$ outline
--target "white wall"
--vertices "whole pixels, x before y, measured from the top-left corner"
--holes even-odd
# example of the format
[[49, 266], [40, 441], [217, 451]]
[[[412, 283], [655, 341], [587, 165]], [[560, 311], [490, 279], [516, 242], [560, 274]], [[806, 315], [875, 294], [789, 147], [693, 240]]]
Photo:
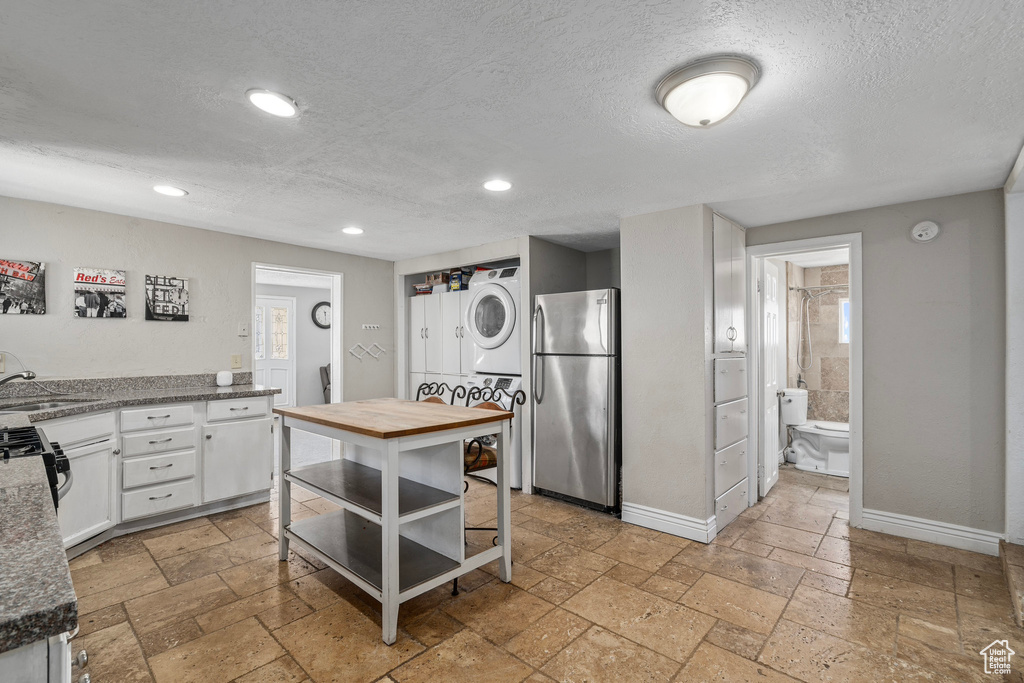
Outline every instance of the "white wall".
[[1024, 544], [1024, 357], [1024, 193], [1005, 194], [1006, 332], [1006, 528], [1007, 540], [1012, 543]]
[[[983, 191], [766, 226], [747, 230], [748, 246], [860, 231], [863, 240], [864, 438], [864, 508], [1001, 533], [1004, 529], [1005, 323], [1004, 211], [1001, 191]], [[924, 219], [936, 220], [944, 230], [935, 243], [915, 245], [909, 238], [910, 227]]]
[[587, 280], [586, 289], [591, 290], [596, 289], [621, 288], [621, 279], [620, 262], [621, 256], [619, 247], [610, 249], [586, 253], [586, 274]]
[[296, 336], [294, 351], [296, 358], [296, 396], [295, 405], [300, 406], [320, 404], [324, 402], [319, 367], [328, 365], [331, 360], [331, 330], [318, 327], [313, 321], [311, 314], [312, 308], [319, 302], [330, 301], [331, 295], [330, 289], [257, 284], [257, 296], [271, 296], [292, 297], [296, 298]]
[[[344, 349], [357, 342], [379, 341], [388, 351], [380, 362], [362, 363], [346, 353], [344, 395], [347, 400], [394, 395], [393, 266], [390, 262], [59, 205], [0, 197], [0, 253], [5, 258], [46, 261], [47, 267], [47, 314], [42, 316], [7, 316], [0, 325], [0, 348], [16, 353], [42, 377], [100, 377], [211, 372], [229, 368], [231, 354], [241, 354], [243, 370], [251, 370], [251, 339], [237, 336], [239, 322], [251, 323], [251, 266], [254, 261], [344, 273]], [[78, 319], [73, 317], [72, 269], [80, 266], [127, 270], [128, 319]], [[190, 321], [186, 323], [144, 321], [144, 276], [148, 274], [180, 276], [190, 278]], [[371, 338], [359, 328], [363, 322], [383, 325]]]
[[711, 517], [713, 503], [713, 483], [708, 471], [710, 429], [709, 368], [711, 329], [710, 319], [711, 213], [702, 205], [621, 219], [620, 227], [621, 281], [623, 444], [623, 501], [701, 520]]

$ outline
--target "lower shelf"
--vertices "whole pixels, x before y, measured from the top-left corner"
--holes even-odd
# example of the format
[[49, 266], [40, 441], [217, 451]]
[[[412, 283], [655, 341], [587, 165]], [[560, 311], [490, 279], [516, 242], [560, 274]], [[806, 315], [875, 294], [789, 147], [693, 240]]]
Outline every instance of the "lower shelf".
[[[332, 560], [352, 572], [377, 589], [382, 589], [382, 528], [349, 511], [341, 510], [293, 522], [288, 527], [289, 531]], [[459, 563], [403, 536], [399, 536], [399, 590], [404, 591], [458, 567]]]

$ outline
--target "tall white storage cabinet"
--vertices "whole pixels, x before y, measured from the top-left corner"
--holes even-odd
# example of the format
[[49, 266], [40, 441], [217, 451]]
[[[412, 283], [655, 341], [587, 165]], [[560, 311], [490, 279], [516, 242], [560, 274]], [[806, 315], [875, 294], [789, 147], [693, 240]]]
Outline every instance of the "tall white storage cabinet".
[[414, 373], [442, 373], [442, 342], [444, 331], [442, 320], [441, 295], [431, 294], [411, 298], [409, 309], [409, 372]]
[[473, 372], [472, 341], [465, 328], [465, 316], [469, 301], [469, 291], [456, 291], [412, 297], [409, 303], [409, 397], [415, 399], [417, 387], [424, 382], [444, 382], [453, 387], [464, 383], [467, 375]]
[[745, 319], [746, 282], [745, 269], [745, 230], [716, 213], [713, 217], [714, 345], [713, 364], [714, 477], [716, 529], [718, 533], [746, 508], [748, 503], [747, 455], [748, 420], [747, 397], [747, 373]]

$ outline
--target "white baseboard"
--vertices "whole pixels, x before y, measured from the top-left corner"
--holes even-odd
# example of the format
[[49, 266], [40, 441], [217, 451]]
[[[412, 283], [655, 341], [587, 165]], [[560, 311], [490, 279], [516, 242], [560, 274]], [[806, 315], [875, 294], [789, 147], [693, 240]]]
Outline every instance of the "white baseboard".
[[1003, 535], [998, 533], [931, 520], [875, 510], [864, 509], [862, 513], [862, 528], [898, 536], [995, 556], [999, 556], [999, 541], [1003, 539]]
[[707, 520], [703, 520], [640, 505], [624, 502], [621, 507], [621, 521], [707, 544], [716, 534], [716, 518], [713, 516]]

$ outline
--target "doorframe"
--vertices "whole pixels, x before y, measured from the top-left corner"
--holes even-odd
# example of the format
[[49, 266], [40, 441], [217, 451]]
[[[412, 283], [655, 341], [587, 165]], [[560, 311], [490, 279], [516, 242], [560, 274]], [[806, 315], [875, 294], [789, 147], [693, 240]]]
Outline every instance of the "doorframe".
[[250, 348], [251, 368], [255, 370], [255, 338], [254, 321], [256, 301], [256, 270], [265, 270], [281, 272], [291, 272], [331, 277], [330, 297], [331, 311], [330, 345], [331, 357], [331, 403], [343, 402], [344, 361], [342, 349], [344, 337], [343, 320], [343, 287], [344, 277], [343, 273], [292, 266], [253, 262], [251, 269], [250, 336]]
[[[297, 310], [297, 298], [291, 296], [269, 295], [257, 295], [255, 302], [258, 306], [258, 298], [271, 299], [288, 302], [290, 306], [291, 316], [288, 324], [289, 346], [290, 346], [287, 361], [289, 366], [288, 371], [289, 393], [292, 403], [285, 407], [297, 407], [297, 321], [295, 317]], [[253, 341], [253, 360], [252, 360], [254, 379], [257, 361], [255, 354], [255, 340], [256, 336], [255, 325], [255, 310], [251, 329], [251, 334]], [[264, 360], [279, 360], [277, 359], [265, 358]], [[267, 346], [270, 340], [266, 340]]]
[[[863, 344], [862, 233], [848, 233], [837, 235], [750, 246], [746, 247], [747, 301], [747, 329], [752, 332], [751, 339], [756, 339], [756, 345], [747, 345], [753, 352], [748, 354], [748, 395], [752, 408], [748, 414], [749, 432], [754, 438], [754, 448], [748, 448], [748, 476], [750, 482], [758, 482], [757, 462], [762, 443], [764, 397], [758, 380], [764, 351], [762, 341], [762, 306], [757, 277], [764, 259], [829, 249], [848, 248], [850, 254], [849, 277], [849, 291], [851, 323], [850, 362], [850, 524], [855, 527], [861, 527], [863, 510]], [[757, 485], [748, 486], [748, 503], [753, 506], [757, 501]]]

